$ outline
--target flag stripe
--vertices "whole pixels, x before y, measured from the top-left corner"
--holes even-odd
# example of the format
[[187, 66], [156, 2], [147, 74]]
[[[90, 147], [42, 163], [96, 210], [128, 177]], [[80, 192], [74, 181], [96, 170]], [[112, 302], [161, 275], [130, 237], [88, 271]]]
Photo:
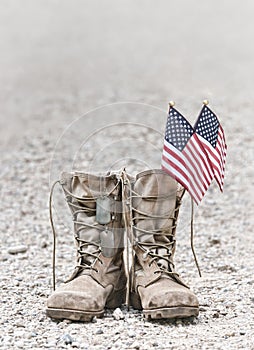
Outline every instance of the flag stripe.
[[[197, 135], [195, 133], [194, 136], [192, 139], [192, 140], [197, 146], [195, 147], [199, 147], [200, 151], [200, 164], [201, 168], [204, 171], [209, 182], [211, 183], [212, 180], [214, 176], [211, 163], [207, 157], [205, 150], [202, 144], [201, 146]], [[204, 168], [202, 167], [203, 165], [204, 167]]]
[[163, 158], [165, 161], [168, 160], [168, 164], [177, 172], [176, 176], [178, 176], [179, 171], [185, 178], [185, 187], [188, 186], [189, 192], [195, 193], [195, 198], [196, 196], [200, 202], [206, 190], [201, 178], [200, 177], [198, 171], [194, 167], [188, 156], [189, 144], [185, 147], [183, 152], [181, 152], [172, 145], [165, 140], [164, 141], [164, 148], [163, 153], [164, 157]]
[[[181, 153], [176, 149], [171, 148], [170, 146], [164, 145], [163, 154], [167, 159], [173, 163], [175, 163], [178, 168], [181, 169], [182, 174], [187, 173], [185, 165], [185, 162], [183, 161], [183, 157]], [[187, 181], [189, 177], [190, 176], [186, 176]], [[166, 140], [165, 143], [167, 142]]]
[[[193, 180], [193, 176], [191, 175], [189, 170], [186, 166], [185, 158], [183, 154], [176, 149], [171, 144], [171, 148], [166, 147], [168, 151], [163, 150], [163, 158], [166, 163], [171, 166], [177, 176], [181, 175], [181, 178], [183, 182], [182, 176], [185, 180], [185, 188], [195, 194], [195, 197], [202, 199], [202, 195], [195, 185], [192, 184]], [[179, 159], [176, 161], [177, 157]], [[181, 154], [176, 154], [179, 153]], [[178, 161], [181, 160], [180, 162]]]
[[[170, 151], [170, 154], [174, 153], [174, 155], [173, 160], [174, 158], [179, 159], [183, 166], [182, 169], [184, 169], [184, 172], [187, 168], [187, 176], [193, 180], [191, 181], [197, 180], [195, 181], [196, 183], [197, 189], [196, 189], [200, 196], [202, 193], [202, 188], [199, 181], [197, 177], [197, 174], [191, 163], [186, 156], [186, 147], [188, 146], [185, 146], [184, 151], [180, 152], [180, 151], [176, 150], [174, 146], [170, 144], [165, 140], [165, 147], [167, 152]], [[173, 147], [173, 151], [172, 149]], [[196, 173], [196, 177], [195, 175]]]
[[212, 147], [210, 143], [201, 136], [199, 134], [198, 136], [207, 152], [208, 156], [210, 159], [213, 166], [215, 178], [222, 192], [224, 181], [225, 165], [226, 149], [226, 145], [224, 139], [223, 131], [219, 129], [220, 131], [218, 135], [218, 139], [217, 141], [216, 148]]
[[201, 198], [196, 192], [195, 190], [190, 187], [189, 181], [186, 180], [185, 176], [183, 176], [181, 172], [179, 173], [175, 167], [176, 167], [174, 163], [170, 164], [172, 163], [168, 162], [166, 157], [164, 156], [163, 155], [162, 164], [162, 169], [164, 170], [170, 175], [184, 187], [189, 192], [191, 196], [197, 204], [200, 202]]
[[195, 136], [190, 139], [190, 146], [192, 146], [192, 148], [189, 148], [191, 157], [195, 160], [196, 165], [197, 173], [202, 183], [204, 182], [205, 189], [207, 190], [210, 184], [211, 180], [209, 175], [208, 174], [206, 167], [202, 167], [202, 165], [200, 162], [200, 158], [202, 158], [202, 155], [203, 151], [199, 146], [194, 140]]
[[[217, 180], [220, 179], [221, 175], [221, 172], [219, 160], [216, 154], [217, 153], [215, 149], [210, 145], [210, 146], [205, 143], [208, 141], [204, 140], [203, 143], [205, 150], [206, 150], [209, 157], [211, 161], [213, 167], [214, 175], [214, 176], [220, 187], [221, 189], [220, 181]], [[200, 135], [199, 137], [201, 137]]]
[[[162, 160], [164, 165], [168, 170], [172, 169], [174, 170], [174, 174], [180, 179], [181, 179], [181, 184], [185, 187], [189, 188], [188, 177], [185, 172], [183, 172], [181, 168], [177, 166], [174, 162], [171, 162], [163, 153]], [[173, 174], [173, 171], [172, 172]]]
[[207, 190], [207, 186], [202, 186], [204, 185], [202, 179], [203, 181], [202, 175], [199, 171], [199, 170], [195, 161], [194, 163], [194, 154], [190, 147], [189, 147], [185, 149], [184, 150], [183, 152], [188, 162], [192, 168], [193, 169], [192, 174], [193, 177], [196, 176], [196, 183], [200, 191], [202, 192], [204, 191], [203, 187], [205, 187], [205, 190]]

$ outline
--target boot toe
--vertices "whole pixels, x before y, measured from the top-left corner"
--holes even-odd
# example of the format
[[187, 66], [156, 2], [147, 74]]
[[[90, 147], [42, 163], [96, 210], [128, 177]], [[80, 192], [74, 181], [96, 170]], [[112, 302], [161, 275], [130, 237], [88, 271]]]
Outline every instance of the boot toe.
[[141, 301], [145, 316], [146, 314], [152, 318], [165, 318], [182, 317], [197, 316], [198, 312], [199, 304], [197, 298], [194, 293], [187, 288], [169, 279], [165, 278], [161, 278], [161, 279], [150, 285], [146, 287], [139, 287], [138, 289]]
[[99, 316], [103, 314], [106, 301], [112, 289], [112, 286], [103, 287], [89, 276], [83, 275], [67, 283], [56, 290], [47, 300], [47, 315], [53, 318], [67, 318], [77, 320], [90, 320], [94, 316]]
[[47, 307], [50, 308], [63, 309], [67, 309], [85, 311], [98, 311], [104, 309], [104, 305], [102, 296], [98, 295], [97, 296], [93, 295], [88, 291], [81, 292], [65, 291], [58, 291], [54, 293], [49, 298], [47, 302]]

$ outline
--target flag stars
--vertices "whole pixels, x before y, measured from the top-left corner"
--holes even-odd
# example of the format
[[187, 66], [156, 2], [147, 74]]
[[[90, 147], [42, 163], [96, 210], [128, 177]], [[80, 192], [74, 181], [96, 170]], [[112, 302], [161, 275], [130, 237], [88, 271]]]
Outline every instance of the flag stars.
[[219, 122], [216, 116], [215, 116], [206, 106], [201, 113], [198, 124], [196, 127], [195, 131], [201, 136], [205, 139], [215, 148], [216, 146], [218, 134], [219, 124]]
[[171, 108], [168, 119], [166, 127], [166, 130], [165, 139], [174, 146], [181, 151], [186, 145], [188, 141], [194, 132], [192, 127], [184, 117], [178, 112], [175, 109]]

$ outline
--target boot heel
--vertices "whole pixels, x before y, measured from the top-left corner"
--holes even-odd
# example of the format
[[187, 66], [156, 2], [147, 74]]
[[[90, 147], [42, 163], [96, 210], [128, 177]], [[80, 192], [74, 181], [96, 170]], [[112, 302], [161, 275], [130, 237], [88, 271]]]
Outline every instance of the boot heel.
[[113, 309], [119, 307], [123, 304], [125, 303], [126, 295], [126, 289], [121, 289], [123, 290], [119, 290], [113, 291], [113, 292], [109, 297], [107, 301], [105, 306], [110, 309]]

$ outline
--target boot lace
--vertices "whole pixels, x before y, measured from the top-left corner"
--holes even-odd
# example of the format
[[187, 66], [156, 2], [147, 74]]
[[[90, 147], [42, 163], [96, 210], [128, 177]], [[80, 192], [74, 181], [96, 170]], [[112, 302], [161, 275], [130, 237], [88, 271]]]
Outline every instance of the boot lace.
[[[130, 213], [135, 213], [135, 215], [130, 215], [130, 223], [129, 232], [130, 242], [132, 249], [131, 280], [128, 278], [128, 283], [127, 304], [129, 301], [129, 294], [134, 286], [134, 267], [135, 253], [133, 248], [135, 245], [140, 247], [144, 252], [143, 257], [146, 258], [150, 255], [149, 267], [154, 261], [157, 262], [158, 270], [155, 270], [154, 273], [165, 273], [171, 276], [179, 276], [179, 274], [174, 270], [175, 268], [173, 261], [172, 253], [174, 252], [176, 242], [175, 237], [176, 225], [182, 198], [184, 194], [185, 190], [183, 190], [181, 196], [177, 198], [176, 206], [170, 217], [168, 213], [160, 215], [153, 215], [139, 210], [133, 206], [133, 199], [136, 198], [142, 200], [152, 201], [156, 200], [165, 199], [171, 197], [166, 195], [159, 198], [154, 196], [143, 196], [134, 191], [128, 178], [125, 182], [128, 188], [128, 194], [126, 203], [129, 207]], [[158, 229], [148, 230], [138, 227], [137, 223], [141, 220], [157, 220], [160, 219], [172, 219], [172, 224], [169, 229]], [[191, 247], [195, 263], [201, 278], [201, 273], [194, 249], [193, 239], [194, 231], [194, 203], [192, 199], [191, 208]], [[143, 242], [139, 239], [145, 234], [152, 235], [163, 236], [168, 238], [168, 242], [163, 243], [159, 242]], [[140, 233], [138, 239], [136, 232]], [[165, 264], [161, 263], [165, 260]], [[128, 257], [127, 262], [130, 261]]]
[[[95, 229], [99, 231], [105, 230], [105, 226], [100, 224], [96, 222], [92, 224], [87, 223], [84, 221], [78, 221], [77, 218], [78, 214], [83, 213], [94, 215], [95, 217], [96, 209], [83, 206], [82, 203], [96, 203], [97, 196], [84, 198], [76, 196], [65, 188], [64, 190], [67, 195], [66, 197], [69, 205], [73, 208], [73, 224], [79, 226], [75, 231], [74, 237], [77, 243], [77, 263], [74, 269], [85, 270], [91, 270], [98, 271], [88, 259], [89, 257], [93, 259], [98, 259], [102, 264], [102, 261], [99, 256], [102, 250], [100, 242], [95, 242], [91, 240], [86, 240], [80, 237], [80, 232], [89, 228]], [[53, 236], [53, 245], [52, 264], [52, 268], [53, 290], [55, 290], [56, 280], [56, 233], [55, 227], [53, 219], [53, 194], [56, 184], [60, 183], [60, 180], [56, 180], [53, 184], [51, 188], [49, 202], [49, 206], [50, 220]], [[106, 196], [109, 196], [115, 189], [119, 185], [119, 181], [108, 194], [107, 192]], [[90, 251], [86, 248], [93, 247], [94, 249]], [[71, 199], [75, 199], [76, 203], [72, 203]]]
[[[135, 244], [141, 247], [141, 249], [145, 251], [142, 257], [146, 258], [150, 255], [149, 267], [154, 261], [158, 263], [158, 270], [154, 273], [162, 272], [166, 273], [170, 275], [178, 275], [174, 270], [174, 264], [172, 258], [172, 253], [175, 247], [175, 235], [176, 223], [179, 210], [180, 206], [180, 200], [179, 202], [171, 215], [169, 217], [168, 213], [160, 215], [155, 215], [141, 211], [137, 209], [132, 206], [131, 210], [136, 214], [132, 216], [132, 233], [138, 232], [139, 238], [134, 237], [134, 244]], [[157, 220], [162, 219], [172, 220], [172, 224], [169, 229], [164, 229], [160, 228], [156, 229], [148, 230], [138, 227], [138, 222], [145, 220]], [[155, 236], [159, 236], [163, 237], [168, 238], [168, 242], [156, 242], [156, 238], [154, 242], [142, 242], [142, 236], [147, 235], [147, 234], [151, 237]], [[143, 196], [132, 190], [131, 197], [143, 200], [152, 201], [161, 199], [157, 197], [151, 196]], [[164, 196], [160, 198], [165, 200], [171, 196]], [[165, 261], [166, 264], [162, 264], [162, 260]]]

